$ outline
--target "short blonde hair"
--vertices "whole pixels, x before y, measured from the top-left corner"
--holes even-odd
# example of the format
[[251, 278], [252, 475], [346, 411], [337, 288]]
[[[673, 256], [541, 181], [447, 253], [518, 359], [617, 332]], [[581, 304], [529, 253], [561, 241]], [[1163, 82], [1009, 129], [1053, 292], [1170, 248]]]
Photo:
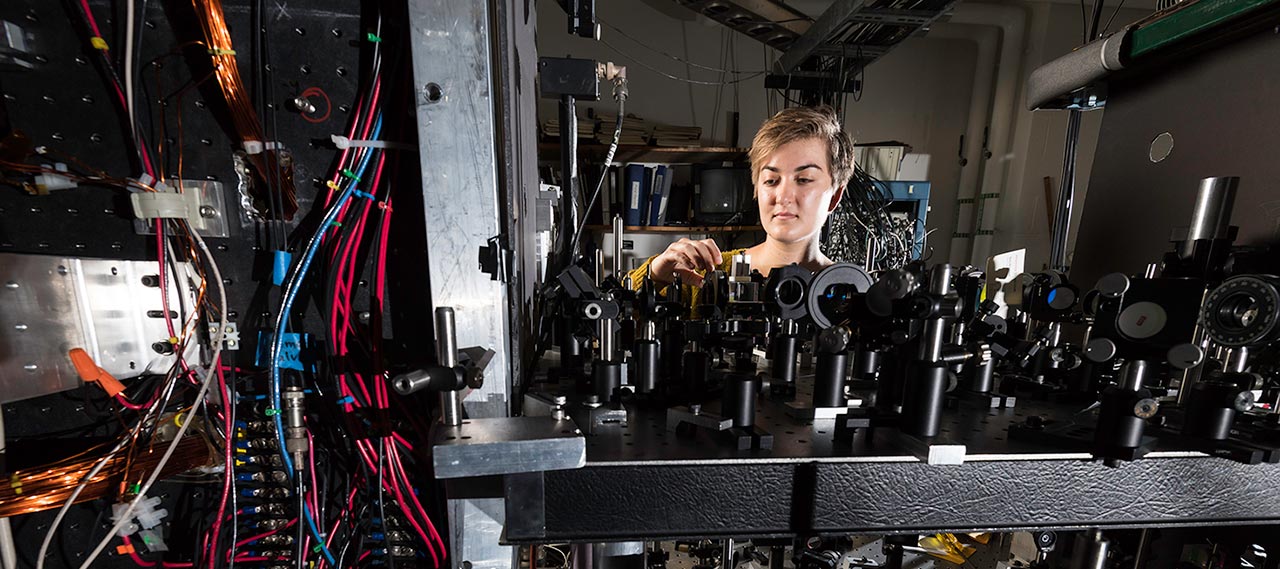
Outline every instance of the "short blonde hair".
[[830, 174], [836, 187], [844, 187], [854, 172], [854, 146], [852, 140], [843, 130], [835, 111], [829, 106], [812, 107], [793, 107], [782, 110], [764, 123], [754, 137], [749, 153], [753, 187], [757, 182], [759, 174], [769, 156], [781, 146], [795, 141], [814, 138], [827, 142]]

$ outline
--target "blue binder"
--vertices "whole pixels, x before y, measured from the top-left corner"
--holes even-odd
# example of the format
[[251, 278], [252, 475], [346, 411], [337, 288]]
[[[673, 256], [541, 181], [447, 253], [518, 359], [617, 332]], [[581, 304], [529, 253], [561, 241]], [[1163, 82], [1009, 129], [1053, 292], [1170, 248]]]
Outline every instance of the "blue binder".
[[627, 166], [625, 172], [625, 197], [624, 201], [625, 207], [625, 223], [629, 226], [639, 226], [642, 222], [643, 196], [643, 191], [645, 183], [645, 166], [633, 164]]
[[653, 185], [650, 192], [647, 225], [652, 226], [657, 226], [662, 224], [660, 217], [661, 205], [663, 194], [662, 190], [665, 186], [667, 177], [671, 176], [667, 166], [661, 165], [657, 167]]

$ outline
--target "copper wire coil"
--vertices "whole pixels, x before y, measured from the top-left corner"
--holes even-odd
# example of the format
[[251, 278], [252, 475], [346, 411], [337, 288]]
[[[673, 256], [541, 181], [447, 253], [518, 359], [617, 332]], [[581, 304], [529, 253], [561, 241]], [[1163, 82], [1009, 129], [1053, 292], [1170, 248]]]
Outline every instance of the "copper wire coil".
[[[267, 142], [260, 119], [252, 104], [239, 72], [236, 56], [220, 0], [192, 0], [203, 31], [204, 43], [211, 58], [214, 76], [227, 103], [233, 127], [241, 141]], [[268, 179], [275, 181], [281, 202], [279, 214], [286, 220], [291, 220], [298, 209], [291, 167], [279, 159], [280, 152], [268, 149], [260, 153], [247, 155], [248, 161], [252, 166], [262, 187], [268, 187]], [[258, 196], [255, 206], [273, 210], [274, 201]]]
[[[62, 461], [40, 467], [7, 473], [5, 483], [0, 485], [0, 517], [8, 517], [60, 507], [82, 481], [82, 478], [105, 453], [107, 447], [101, 446]], [[76, 499], [77, 503], [111, 495], [117, 491], [122, 480], [132, 479], [147, 476], [155, 467], [169, 442], [158, 442], [133, 457], [126, 477], [124, 470], [127, 459], [124, 453], [118, 453], [89, 483]], [[185, 472], [199, 466], [210, 465], [213, 455], [210, 444], [201, 434], [195, 434], [180, 443], [162, 473], [162, 477]]]

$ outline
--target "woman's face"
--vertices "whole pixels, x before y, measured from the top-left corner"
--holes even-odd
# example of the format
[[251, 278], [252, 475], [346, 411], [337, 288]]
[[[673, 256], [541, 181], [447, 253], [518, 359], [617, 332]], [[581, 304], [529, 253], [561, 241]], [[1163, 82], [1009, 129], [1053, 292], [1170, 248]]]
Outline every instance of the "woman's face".
[[843, 189], [835, 187], [830, 171], [827, 143], [821, 139], [811, 138], [783, 144], [768, 157], [757, 176], [756, 187], [761, 223], [765, 231], [775, 240], [785, 243], [802, 242], [815, 237], [838, 202]]

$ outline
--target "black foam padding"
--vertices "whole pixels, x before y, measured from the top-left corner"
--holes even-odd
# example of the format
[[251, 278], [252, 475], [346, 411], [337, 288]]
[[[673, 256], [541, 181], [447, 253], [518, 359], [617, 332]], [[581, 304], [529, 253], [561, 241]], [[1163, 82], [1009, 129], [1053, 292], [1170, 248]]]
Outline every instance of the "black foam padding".
[[1027, 104], [1029, 110], [1035, 110], [1048, 103], [1088, 85], [1124, 68], [1122, 57], [1122, 48], [1127, 40], [1127, 32], [1121, 32], [1106, 38], [1089, 43], [1036, 69], [1029, 77], [1027, 87]]

